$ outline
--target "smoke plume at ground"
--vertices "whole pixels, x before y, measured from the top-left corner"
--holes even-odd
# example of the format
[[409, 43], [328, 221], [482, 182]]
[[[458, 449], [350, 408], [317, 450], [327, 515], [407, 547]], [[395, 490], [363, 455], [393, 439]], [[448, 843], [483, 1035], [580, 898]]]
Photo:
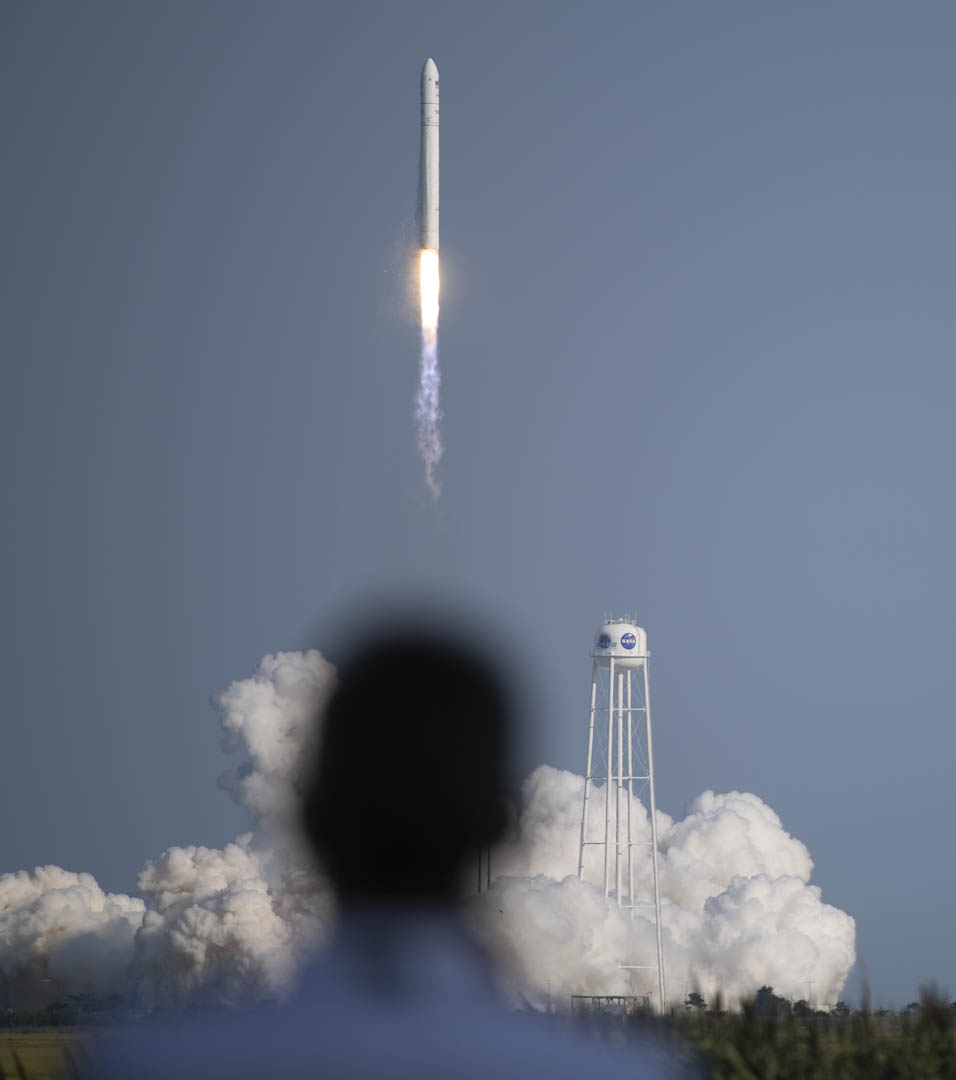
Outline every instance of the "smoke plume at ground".
[[[806, 847], [786, 832], [775, 812], [755, 794], [704, 792], [691, 803], [681, 821], [657, 811], [665, 965], [670, 1003], [680, 1003], [688, 989], [698, 989], [710, 1001], [718, 991], [733, 1006], [765, 984], [796, 1000], [806, 999], [811, 981], [814, 1004], [835, 1004], [855, 959], [855, 923], [849, 915], [822, 902], [820, 888], [809, 883], [813, 863]], [[521, 812], [514, 837], [493, 856], [496, 880], [471, 908], [479, 930], [515, 974], [514, 991], [537, 1008], [549, 1001], [567, 1002], [571, 994], [656, 995], [656, 971], [621, 967], [656, 964], [653, 909], [629, 911], [604, 898], [599, 848], [589, 848], [593, 862], [585, 861], [585, 882], [576, 878], [584, 779], [572, 773], [541, 765], [524, 781]], [[635, 867], [635, 897], [653, 898], [649, 816], [643, 804], [634, 797], [630, 813], [636, 853], [641, 852]], [[602, 820], [589, 822], [589, 841], [599, 840], [605, 826]]]
[[[0, 988], [52, 979], [68, 993], [124, 994], [146, 1007], [244, 1003], [282, 996], [292, 984], [297, 966], [327, 931], [333, 917], [332, 899], [293, 826], [299, 770], [308, 758], [315, 713], [335, 683], [335, 669], [316, 651], [267, 655], [251, 677], [235, 682], [216, 698], [226, 751], [242, 750], [243, 762], [219, 781], [253, 816], [254, 828], [220, 850], [197, 846], [173, 847], [145, 865], [137, 879], [141, 898], [104, 893], [90, 875], [50, 867], [0, 876]], [[786, 832], [775, 812], [754, 794], [704, 792], [678, 821], [658, 812], [665, 962], [671, 1003], [680, 1002], [687, 987], [734, 1002], [765, 984], [797, 999], [812, 993], [815, 1005], [835, 1003], [854, 961], [854, 919], [822, 901], [819, 888], [809, 883], [813, 863], [805, 846]], [[526, 779], [513, 832], [493, 855], [493, 886], [469, 903], [467, 918], [510, 970], [513, 999], [538, 1007], [566, 1003], [571, 993], [642, 994], [653, 986], [648, 973], [619, 966], [654, 962], [654, 926], [649, 916], [620, 909], [597, 888], [598, 868], [587, 865], [584, 882], [576, 877], [583, 778], [542, 765]], [[650, 839], [646, 808], [635, 798], [630, 809], [637, 843]], [[642, 854], [635, 867], [636, 893], [650, 896], [650, 857]]]

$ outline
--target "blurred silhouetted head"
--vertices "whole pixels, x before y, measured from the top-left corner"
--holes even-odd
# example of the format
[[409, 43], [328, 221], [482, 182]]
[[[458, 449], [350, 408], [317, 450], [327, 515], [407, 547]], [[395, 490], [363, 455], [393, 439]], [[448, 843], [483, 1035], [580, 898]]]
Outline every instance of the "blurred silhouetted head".
[[346, 903], [389, 902], [450, 902], [456, 898], [464, 864], [501, 835], [506, 819], [505, 773], [512, 720], [512, 699], [494, 665], [458, 633], [438, 628], [393, 629], [365, 642], [340, 669], [340, 683], [326, 707], [317, 760], [306, 780], [303, 812], [306, 831], [339, 896]]

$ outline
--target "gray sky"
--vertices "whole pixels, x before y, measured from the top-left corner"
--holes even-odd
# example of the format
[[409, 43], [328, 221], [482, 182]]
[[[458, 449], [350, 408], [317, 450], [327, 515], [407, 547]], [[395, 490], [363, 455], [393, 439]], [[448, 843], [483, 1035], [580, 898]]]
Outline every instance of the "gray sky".
[[[650, 636], [660, 805], [673, 814], [705, 787], [758, 792], [811, 849], [825, 899], [853, 913], [875, 999], [905, 1003], [927, 977], [956, 989], [956, 946], [951, 927], [954, 595], [953, 404], [956, 9], [945, 3], [382, 3], [3, 3], [0, 7], [0, 272], [2, 276], [3, 650], [7, 707], [0, 764], [0, 871], [49, 862], [94, 873], [105, 888], [133, 891], [139, 866], [171, 843], [225, 843], [243, 823], [214, 780], [224, 766], [210, 694], [250, 672], [263, 653], [313, 642], [332, 655], [335, 620], [359, 595], [420, 585], [496, 612], [513, 629], [540, 696], [522, 771], [541, 761], [582, 770], [591, 636], [604, 609], [636, 609]], [[411, 275], [418, 148], [418, 73], [430, 54], [442, 75], [442, 328], [445, 496], [436, 510], [426, 496], [410, 423], [418, 346]]]

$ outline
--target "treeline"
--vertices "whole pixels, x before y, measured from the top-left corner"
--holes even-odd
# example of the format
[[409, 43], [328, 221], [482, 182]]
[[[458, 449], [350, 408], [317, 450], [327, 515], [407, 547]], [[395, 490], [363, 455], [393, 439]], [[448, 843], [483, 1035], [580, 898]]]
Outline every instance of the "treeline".
[[[939, 1008], [948, 1011], [956, 1023], [956, 1001], [948, 1002], [938, 989], [931, 987], [922, 988], [920, 1000], [911, 1002], [900, 1011], [884, 1008], [872, 1010], [867, 1000], [860, 1010], [854, 1010], [844, 1001], [838, 1001], [834, 1008], [825, 1010], [815, 1009], [805, 1000], [792, 1001], [775, 993], [771, 986], [762, 986], [749, 1004], [744, 1006], [742, 1011], [746, 1011], [748, 1007], [761, 1016], [774, 1015], [778, 1017], [792, 1016], [799, 1019], [820, 1018], [844, 1019], [853, 1016], [861, 1017], [866, 1015], [890, 1022], [894, 1019], [912, 1018], [918, 1015], [928, 1000], [932, 1009]], [[723, 1013], [722, 1002], [718, 995], [712, 1007], [699, 992], [691, 992], [684, 1001], [684, 1012], [705, 1012], [709, 1010]]]
[[67, 996], [40, 1009], [10, 1009], [0, 1010], [0, 1029], [65, 1028], [73, 1026], [88, 1027], [103, 1024], [125, 1023], [135, 1019], [136, 1015], [130, 1003], [120, 995], [101, 997], [85, 994]]
[[738, 1012], [721, 1011], [718, 1002], [711, 1008], [688, 997], [687, 1006], [656, 1022], [645, 1016], [632, 1019], [641, 1036], [662, 1043], [662, 1049], [717, 1080], [901, 1080], [953, 1080], [956, 1076], [956, 1003], [929, 989], [902, 1011], [860, 1009], [855, 1012], [842, 1003], [829, 1012], [816, 1011], [779, 997], [767, 986]]

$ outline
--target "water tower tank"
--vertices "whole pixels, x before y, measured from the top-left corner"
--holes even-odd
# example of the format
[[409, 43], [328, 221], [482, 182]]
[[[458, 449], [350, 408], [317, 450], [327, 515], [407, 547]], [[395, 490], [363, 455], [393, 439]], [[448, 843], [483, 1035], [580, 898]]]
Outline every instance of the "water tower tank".
[[616, 671], [640, 668], [648, 655], [646, 631], [637, 625], [629, 615], [623, 618], [607, 618], [595, 635], [593, 657], [600, 667], [609, 667], [609, 658], [614, 657]]

